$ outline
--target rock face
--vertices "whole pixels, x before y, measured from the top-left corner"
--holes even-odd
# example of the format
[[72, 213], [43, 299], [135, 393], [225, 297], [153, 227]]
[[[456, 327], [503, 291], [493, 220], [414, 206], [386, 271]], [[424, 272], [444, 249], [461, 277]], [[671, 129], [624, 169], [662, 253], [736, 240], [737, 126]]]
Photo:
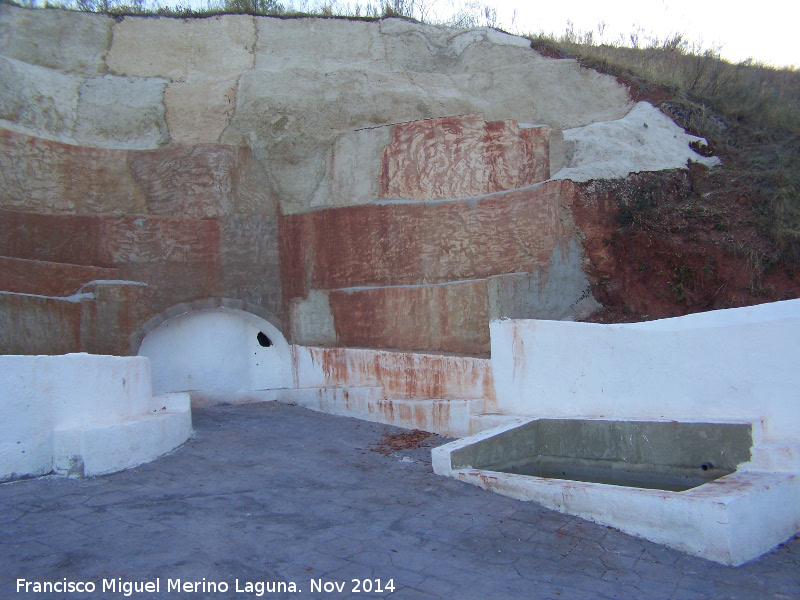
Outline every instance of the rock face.
[[503, 121], [485, 123], [479, 114], [462, 117], [449, 117], [394, 125], [391, 143], [383, 150], [380, 177], [380, 197], [422, 200], [476, 196], [527, 186], [549, 179], [549, 127], [540, 127], [520, 130], [514, 121]]
[[[127, 150], [79, 147], [5, 130], [1, 134], [0, 163], [3, 168], [3, 207], [0, 211], [0, 289], [0, 314], [5, 315], [1, 351], [12, 353], [89, 350], [104, 353], [135, 354], [144, 322], [177, 304], [210, 298], [232, 298], [255, 307], [250, 310], [281, 318], [277, 209], [271, 199], [258, 191], [264, 187], [249, 148], [215, 144], [164, 147], [150, 150]], [[84, 284], [97, 280], [124, 282], [83, 293]], [[39, 315], [47, 311], [77, 316], [46, 320]], [[68, 344], [47, 345], [52, 337], [74, 340]], [[19, 294], [55, 297], [36, 300]], [[129, 281], [148, 285], [131, 287]]]
[[[571, 184], [553, 181], [509, 192], [489, 194], [476, 199], [435, 202], [410, 202], [330, 209], [281, 218], [282, 296], [296, 319], [313, 318], [305, 298], [313, 291], [317, 310], [328, 310], [317, 294], [327, 294], [337, 339], [348, 345], [479, 353], [488, 351], [488, 330], [480, 324], [512, 313], [545, 318], [564, 318], [588, 288], [578, 260], [564, 276], [575, 285], [562, 287], [557, 311], [548, 312], [543, 301], [546, 276], [556, 247], [570, 247], [578, 255], [576, 236], [569, 210]], [[528, 275], [543, 279], [534, 286], [513, 284]], [[330, 340], [315, 338], [313, 332], [297, 341], [316, 345]]]
[[[657, 168], [662, 137], [638, 136], [637, 119], [613, 128], [632, 108], [625, 89], [612, 78], [580, 68], [575, 61], [545, 59], [530, 49], [529, 41], [488, 29], [453, 30], [392, 19], [369, 21], [222, 16], [200, 19], [110, 17], [58, 10], [30, 10], [0, 4], [0, 120], [0, 314], [3, 318], [0, 353], [47, 352], [49, 340], [61, 336], [51, 350], [136, 353], [145, 326], [184, 307], [230, 304], [268, 319], [293, 343], [483, 354], [489, 351], [488, 320], [501, 317], [573, 318], [594, 307], [583, 265], [581, 235], [571, 216], [572, 187], [566, 178], [586, 179], [605, 132], [640, 158], [629, 168]], [[115, 283], [85, 285], [97, 279]]]

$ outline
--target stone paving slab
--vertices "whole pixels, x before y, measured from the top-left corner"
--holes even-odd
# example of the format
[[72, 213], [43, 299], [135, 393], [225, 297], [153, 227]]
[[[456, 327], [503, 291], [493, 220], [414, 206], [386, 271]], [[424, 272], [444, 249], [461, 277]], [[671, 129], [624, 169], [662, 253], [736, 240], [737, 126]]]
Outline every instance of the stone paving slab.
[[[384, 435], [403, 432], [396, 428], [274, 403], [201, 409], [194, 412], [195, 437], [170, 455], [145, 466], [112, 475], [80, 481], [52, 477], [0, 485], [0, 599], [33, 598], [112, 600], [128, 598], [221, 599], [279, 598], [506, 599], [658, 599], [671, 600], [800, 598], [800, 540], [795, 539], [759, 559], [738, 568], [725, 567], [678, 553], [605, 527], [510, 499], [431, 473], [429, 447], [380, 453], [373, 451]], [[20, 577], [30, 582], [94, 583], [95, 592], [55, 593], [15, 592]], [[159, 583], [159, 591], [127, 594], [123, 584]], [[192, 591], [168, 589], [177, 580], [200, 583]], [[103, 591], [103, 581], [116, 581], [116, 591]], [[354, 579], [362, 582], [362, 592], [354, 591]], [[449, 441], [434, 436], [430, 446]], [[312, 581], [322, 589], [312, 592]]]

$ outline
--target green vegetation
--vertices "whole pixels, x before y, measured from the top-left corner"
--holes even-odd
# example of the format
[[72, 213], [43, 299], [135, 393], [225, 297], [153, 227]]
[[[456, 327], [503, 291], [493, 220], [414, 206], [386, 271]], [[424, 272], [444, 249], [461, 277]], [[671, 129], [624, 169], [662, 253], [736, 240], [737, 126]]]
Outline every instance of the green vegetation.
[[285, 4], [275, 0], [205, 0], [205, 6], [201, 7], [197, 1], [181, 0], [171, 4], [162, 4], [157, 0], [0, 0], [0, 3], [7, 3], [32, 8], [56, 8], [94, 12], [120, 17], [128, 15], [147, 16], [166, 16], [184, 18], [200, 18], [223, 14], [248, 14], [256, 16], [273, 16], [285, 18], [316, 17], [373, 20], [390, 17], [399, 17], [427, 23], [464, 28], [487, 26], [497, 27], [497, 10], [476, 0], [464, 0], [461, 4], [451, 3], [452, 12], [443, 18], [433, 14], [431, 0], [367, 0], [363, 3], [359, 0], [326, 0], [312, 5], [310, 0], [288, 0]]
[[272, 16], [288, 18], [309, 17], [307, 16], [355, 19], [379, 19], [393, 16], [410, 18], [421, 11], [421, 18], [425, 17], [425, 11], [416, 4], [416, 0], [384, 0], [376, 2], [369, 1], [362, 5], [358, 2], [351, 4], [340, 4], [338, 0], [331, 0], [313, 8], [309, 7], [308, 0], [301, 0], [297, 7], [290, 1], [285, 5], [276, 0], [206, 0], [206, 5], [201, 7], [188, 1], [165, 5], [151, 0], [0, 0], [0, 2], [31, 8], [57, 8], [105, 14], [116, 17], [129, 16], [162, 16], [184, 18], [201, 18], [224, 14], [247, 14], [255, 16]]
[[186, 18], [197, 17], [206, 17], [221, 14], [246, 14], [266, 16], [273, 16], [285, 14], [285, 7], [276, 0], [222, 0], [222, 2], [210, 2], [203, 8], [195, 8], [188, 3], [162, 6], [157, 4], [151, 6], [144, 0], [78, 0], [62, 2], [58, 0], [46, 0], [46, 6], [50, 7], [71, 8], [89, 12], [96, 12], [115, 16], [138, 15], [144, 16], [148, 15], [167, 16]]

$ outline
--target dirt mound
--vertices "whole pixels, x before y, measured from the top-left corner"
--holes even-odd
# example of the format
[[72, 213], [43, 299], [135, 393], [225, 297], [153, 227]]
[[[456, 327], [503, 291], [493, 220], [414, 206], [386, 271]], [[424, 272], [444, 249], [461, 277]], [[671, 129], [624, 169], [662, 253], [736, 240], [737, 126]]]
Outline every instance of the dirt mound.
[[770, 241], [757, 230], [754, 215], [754, 200], [729, 190], [724, 193], [714, 185], [713, 171], [691, 163], [689, 168], [655, 173], [639, 173], [620, 180], [581, 183], [574, 186], [573, 212], [575, 220], [585, 236], [586, 269], [594, 296], [605, 307], [587, 319], [594, 322], [627, 322], [670, 317], [708, 310], [737, 307], [800, 297], [800, 273], [787, 267], [764, 263], [760, 257], [770, 255]]

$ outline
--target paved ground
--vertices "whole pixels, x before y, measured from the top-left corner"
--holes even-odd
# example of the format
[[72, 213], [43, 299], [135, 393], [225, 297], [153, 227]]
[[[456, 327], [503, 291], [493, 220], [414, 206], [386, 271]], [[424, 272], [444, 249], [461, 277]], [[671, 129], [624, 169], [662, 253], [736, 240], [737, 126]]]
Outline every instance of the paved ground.
[[[0, 599], [25, 598], [113, 599], [118, 598], [275, 598], [512, 599], [742, 599], [800, 598], [800, 540], [796, 539], [742, 568], [727, 568], [677, 553], [606, 528], [487, 492], [430, 472], [429, 449], [401, 450], [385, 455], [369, 449], [396, 428], [307, 411], [298, 407], [269, 403], [256, 405], [218, 407], [195, 411], [195, 437], [178, 451], [149, 465], [114, 475], [86, 480], [50, 478], [0, 485]], [[34, 593], [33, 582], [94, 583], [94, 593]], [[126, 593], [133, 582], [159, 584], [159, 593]], [[200, 582], [195, 589], [176, 591], [167, 589], [175, 580]], [[27, 594], [15, 592], [18, 577], [31, 582]], [[342, 585], [344, 592], [325, 592], [325, 583]], [[374, 591], [354, 592], [354, 578]], [[116, 582], [116, 591], [102, 591], [103, 580]], [[270, 587], [283, 584], [287, 591], [269, 592]], [[316, 581], [322, 591], [310, 591]]]

